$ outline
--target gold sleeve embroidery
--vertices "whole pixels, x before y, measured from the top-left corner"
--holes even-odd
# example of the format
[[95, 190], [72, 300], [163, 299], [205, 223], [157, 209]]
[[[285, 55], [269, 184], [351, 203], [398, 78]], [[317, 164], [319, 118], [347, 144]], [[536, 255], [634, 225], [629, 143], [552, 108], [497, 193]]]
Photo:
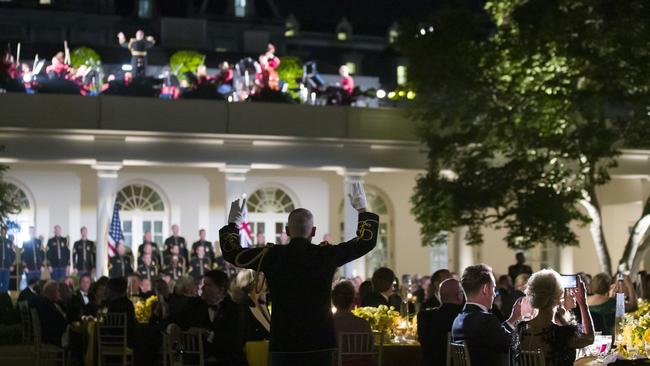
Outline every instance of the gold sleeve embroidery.
[[366, 220], [363, 220], [358, 222], [357, 239], [360, 240], [372, 240], [374, 236], [372, 228], [373, 224], [374, 223], [378, 225], [379, 224], [378, 220], [375, 220], [370, 219]]

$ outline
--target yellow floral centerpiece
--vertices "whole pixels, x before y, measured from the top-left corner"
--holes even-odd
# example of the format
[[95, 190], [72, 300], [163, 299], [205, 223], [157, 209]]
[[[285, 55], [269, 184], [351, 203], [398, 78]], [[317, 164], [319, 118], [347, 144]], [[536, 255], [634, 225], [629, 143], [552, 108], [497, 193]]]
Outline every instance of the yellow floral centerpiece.
[[158, 300], [157, 296], [153, 295], [143, 301], [141, 300], [136, 302], [134, 305], [136, 319], [139, 323], [146, 324], [150, 322], [154, 305]]
[[368, 321], [373, 331], [381, 332], [385, 332], [392, 335], [396, 326], [400, 323], [400, 314], [393, 307], [389, 307], [385, 305], [381, 305], [378, 307], [362, 307], [352, 310], [353, 314]]
[[617, 336], [616, 340], [618, 354], [626, 358], [634, 357], [636, 353], [648, 352], [650, 349], [650, 303], [645, 300], [639, 300], [638, 305], [638, 309], [634, 312], [625, 314], [620, 325], [621, 332]]

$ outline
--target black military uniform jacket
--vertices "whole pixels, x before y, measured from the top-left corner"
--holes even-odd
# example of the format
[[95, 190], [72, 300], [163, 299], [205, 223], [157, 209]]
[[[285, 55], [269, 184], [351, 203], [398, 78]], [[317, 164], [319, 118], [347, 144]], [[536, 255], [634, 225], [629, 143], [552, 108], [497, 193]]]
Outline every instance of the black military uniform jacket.
[[47, 245], [47, 259], [50, 267], [61, 268], [69, 266], [70, 258], [70, 250], [68, 246], [67, 239], [63, 237], [53, 237], [48, 240]]
[[114, 255], [109, 261], [109, 277], [114, 278], [125, 277], [134, 272], [131, 263], [131, 259], [127, 256]]
[[0, 238], [0, 269], [8, 269], [15, 264], [16, 255], [13, 243], [9, 238]]
[[188, 256], [188, 252], [185, 238], [180, 236], [175, 237], [171, 236], [165, 240], [163, 250], [163, 254], [165, 258], [171, 254], [170, 252], [171, 248], [174, 244], [178, 245], [180, 250], [179, 255], [186, 259], [186, 264], [189, 259]]
[[301, 352], [336, 349], [336, 342], [334, 324], [331, 308], [331, 286], [334, 274], [339, 266], [361, 257], [373, 249], [376, 245], [379, 217], [372, 213], [360, 213], [356, 237], [348, 242], [335, 245], [318, 246], [303, 238], [292, 238], [289, 244], [246, 249], [240, 247], [239, 230], [233, 222], [220, 230], [220, 238], [221, 250], [225, 259], [236, 266], [257, 270], [265, 274], [273, 302], [273, 308], [271, 324], [270, 352]]
[[137, 272], [143, 279], [146, 278], [150, 280], [155, 276], [158, 275], [159, 270], [155, 263], [152, 262], [150, 265], [140, 264], [138, 268]]
[[40, 239], [35, 238], [23, 243], [23, 251], [21, 260], [26, 268], [31, 271], [35, 270], [40, 271], [45, 257], [45, 253], [42, 248], [42, 244]]
[[195, 257], [190, 262], [190, 274], [195, 281], [197, 281], [203, 276], [205, 272], [210, 270], [210, 260], [206, 257], [201, 258]]
[[212, 242], [199, 240], [199, 241], [194, 242], [192, 245], [192, 253], [191, 257], [194, 258], [196, 257], [196, 248], [202, 245], [205, 249], [205, 257], [209, 259], [210, 263], [211, 266], [214, 261], [214, 251], [211, 243]]
[[176, 266], [172, 265], [171, 263], [166, 267], [165, 268], [164, 273], [168, 275], [173, 279], [175, 280], [183, 276], [184, 270], [182, 265], [179, 261]]
[[95, 245], [93, 241], [81, 239], [75, 242], [73, 246], [73, 264], [75, 269], [79, 272], [90, 272], [95, 266]]
[[[162, 260], [162, 258], [161, 253], [157, 244], [157, 243], [153, 242], [149, 242], [149, 243], [152, 247], [152, 261], [158, 263]], [[141, 258], [143, 254], [144, 246], [147, 243], [143, 243], [138, 246], [138, 258]]]

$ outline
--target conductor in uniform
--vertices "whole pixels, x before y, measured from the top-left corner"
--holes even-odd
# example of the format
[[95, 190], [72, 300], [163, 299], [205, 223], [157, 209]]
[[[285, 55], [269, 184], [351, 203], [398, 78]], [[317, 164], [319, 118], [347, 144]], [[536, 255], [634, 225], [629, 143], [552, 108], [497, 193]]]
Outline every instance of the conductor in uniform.
[[28, 283], [33, 279], [37, 281], [41, 280], [41, 273], [44, 269], [44, 263], [45, 253], [42, 247], [42, 243], [40, 239], [36, 238], [36, 232], [33, 226], [29, 228], [30, 240], [23, 243], [23, 251], [21, 260]]
[[123, 242], [119, 242], [117, 245], [117, 254], [109, 259], [109, 278], [118, 278], [122, 277], [126, 278], [129, 274], [133, 273], [133, 270], [130, 257], [126, 256], [126, 250], [125, 246]]
[[184, 237], [179, 236], [179, 225], [175, 224], [171, 226], [172, 232], [172, 236], [168, 237], [164, 243], [164, 254], [163, 252], [165, 258], [171, 255], [171, 247], [177, 244], [180, 250], [179, 254], [185, 259], [185, 263], [189, 262], [188, 261], [188, 253], [187, 248], [186, 241]]
[[210, 262], [210, 266], [212, 266], [214, 259], [214, 251], [212, 245], [212, 243], [206, 240], [206, 233], [205, 229], [200, 229], [199, 234], [199, 240], [192, 244], [192, 257], [196, 257], [197, 254], [196, 249], [200, 246], [204, 247], [205, 256]]
[[[312, 240], [316, 233], [313, 215], [308, 210], [301, 208], [294, 210], [289, 216], [286, 231], [291, 240], [288, 244], [245, 249], [240, 246], [239, 229], [243, 221], [242, 209], [246, 203], [240, 204], [239, 199], [232, 203], [229, 216], [229, 224], [220, 230], [220, 242], [223, 255], [226, 260], [236, 266], [262, 271], [266, 277], [273, 302], [273, 309], [271, 321], [270, 349], [272, 365], [296, 365], [331, 366], [333, 353], [337, 346], [333, 316], [331, 310], [331, 288], [333, 277], [338, 267], [363, 256], [376, 246], [379, 218], [376, 214], [366, 212], [366, 197], [361, 183], [354, 183], [350, 197], [353, 207], [359, 212], [357, 230], [357, 236], [347, 242], [336, 245], [313, 245]], [[300, 301], [296, 301], [296, 293], [301, 295]]]
[[93, 241], [88, 240], [87, 235], [87, 227], [82, 227], [80, 231], [81, 235], [81, 239], [77, 241], [73, 244], [73, 266], [77, 273], [81, 276], [85, 274], [91, 275], [95, 267], [95, 245]]
[[50, 238], [47, 243], [47, 258], [52, 280], [58, 280], [67, 276], [70, 268], [70, 248], [69, 250], [67, 239], [61, 236], [61, 227], [57, 224], [54, 228], [54, 237]]
[[13, 272], [16, 256], [13, 243], [11, 239], [7, 237], [7, 229], [3, 225], [0, 229], [0, 292], [5, 293], [9, 290], [10, 273]]
[[118, 41], [121, 46], [125, 48], [128, 48], [131, 54], [131, 61], [132, 71], [136, 78], [144, 77], [146, 76], [147, 60], [147, 50], [153, 47], [155, 43], [153, 36], [147, 36], [145, 39], [145, 34], [143, 30], [137, 30], [135, 38], [132, 38], [127, 42], [126, 38], [123, 32], [117, 33]]

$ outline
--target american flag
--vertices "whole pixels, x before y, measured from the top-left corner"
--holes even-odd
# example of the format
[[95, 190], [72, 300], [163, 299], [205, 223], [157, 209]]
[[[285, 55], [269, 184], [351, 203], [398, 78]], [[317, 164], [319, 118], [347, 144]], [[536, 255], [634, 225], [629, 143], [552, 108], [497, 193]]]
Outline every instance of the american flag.
[[250, 226], [248, 222], [248, 216], [247, 218], [248, 212], [246, 203], [244, 200], [244, 206], [242, 209], [243, 218], [243, 222], [241, 226], [239, 231], [240, 237], [240, 243], [241, 247], [252, 247], [253, 243], [252, 238], [252, 232]]
[[124, 241], [124, 236], [122, 231], [118, 205], [119, 204], [115, 203], [111, 223], [108, 232], [108, 244], [107, 242], [108, 250], [108, 254], [110, 258], [117, 254], [117, 244]]

